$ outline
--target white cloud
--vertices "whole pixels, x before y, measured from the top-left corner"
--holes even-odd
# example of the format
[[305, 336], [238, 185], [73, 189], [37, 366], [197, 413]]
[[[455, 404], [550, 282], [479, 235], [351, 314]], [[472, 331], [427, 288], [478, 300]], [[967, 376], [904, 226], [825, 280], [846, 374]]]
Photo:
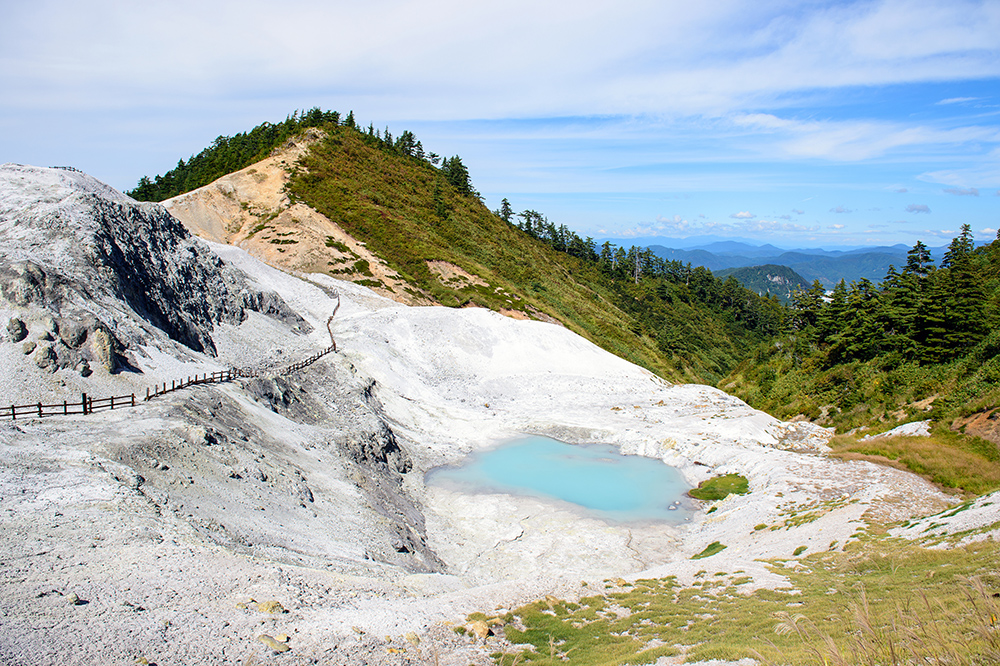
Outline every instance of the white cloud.
[[859, 119], [844, 121], [780, 121], [776, 119], [761, 122], [761, 113], [750, 116], [738, 116], [733, 120], [736, 125], [778, 135], [772, 145], [788, 157], [820, 158], [841, 161], [863, 161], [908, 148], [947, 145], [963, 145], [972, 142], [1000, 142], [1000, 132], [994, 127], [987, 126], [947, 127], [940, 128], [929, 125], [914, 125], [902, 122], [874, 121]]
[[964, 103], [978, 100], [981, 98], [973, 97], [955, 97], [941, 100], [936, 103], [938, 105], [946, 105]]
[[814, 232], [820, 229], [819, 225], [813, 226], [808, 226], [776, 221], [757, 220], [741, 225], [744, 231], [765, 232]]
[[846, 228], [846, 226], [842, 224], [834, 224], [832, 225], [828, 225], [827, 229], [840, 230]]
[[916, 214], [921, 213], [931, 213], [930, 209], [927, 205], [921, 204], [908, 204], [905, 209], [908, 212]]
[[804, 210], [798, 209], [792, 209], [792, 212], [797, 214], [798, 215], [802, 215], [806, 212]]
[[958, 188], [983, 187], [991, 188], [1000, 185], [1000, 148], [990, 150], [987, 154], [980, 155], [978, 161], [975, 154], [968, 155], [964, 161], [968, 165], [961, 168], [944, 169], [922, 173], [917, 178], [925, 182], [938, 183]]
[[755, 215], [747, 211], [743, 211], [737, 213], [731, 214], [730, 217], [735, 219], [746, 220], [752, 219], [756, 217]]
[[963, 189], [959, 188], [947, 188], [943, 190], [946, 193], [955, 195], [960, 196], [972, 196], [979, 197], [979, 190], [976, 188]]
[[853, 211], [850, 209], [848, 209], [841, 205], [839, 205], [834, 208], [830, 208], [830, 212], [840, 214], [852, 213]]
[[385, 117], [428, 118], [538, 116], [583, 113], [667, 113], [723, 114], [821, 85], [831, 88], [939, 80], [959, 76], [977, 80], [1000, 75], [996, 36], [1000, 31], [1000, 13], [994, 3], [971, 0], [882, 0], [811, 7], [785, 1], [759, 3], [734, 0], [699, 3], [649, 0], [535, 3], [528, 0], [375, 0], [364, 3], [300, 0], [279, 13], [265, 0], [244, 0], [237, 11], [228, 0], [178, 0], [173, 3], [122, 3], [117, 0], [41, 0], [7, 5], [0, 40], [5, 75], [0, 78], [9, 103], [26, 104], [59, 100], [69, 108], [120, 104], [124, 99], [194, 106], [210, 100], [244, 101], [277, 95], [314, 100], [321, 95], [377, 106]]

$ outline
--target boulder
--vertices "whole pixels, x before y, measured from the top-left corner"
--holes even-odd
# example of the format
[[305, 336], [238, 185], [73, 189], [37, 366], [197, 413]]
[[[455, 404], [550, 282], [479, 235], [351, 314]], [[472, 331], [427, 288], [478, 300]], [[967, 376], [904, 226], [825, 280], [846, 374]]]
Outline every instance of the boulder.
[[27, 328], [22, 320], [16, 317], [10, 319], [7, 325], [7, 331], [11, 338], [12, 342], [21, 342], [27, 337], [28, 333]]

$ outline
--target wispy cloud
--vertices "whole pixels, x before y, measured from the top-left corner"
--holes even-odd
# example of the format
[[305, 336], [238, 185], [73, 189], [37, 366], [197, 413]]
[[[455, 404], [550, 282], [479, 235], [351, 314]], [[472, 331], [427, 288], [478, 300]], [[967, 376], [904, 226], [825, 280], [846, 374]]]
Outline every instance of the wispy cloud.
[[922, 204], [910, 204], [905, 207], [906, 212], [917, 214], [920, 213], [929, 213], [931, 212], [930, 208], [926, 205]]
[[853, 211], [841, 205], [835, 207], [830, 209], [830, 212], [840, 214], [852, 213]]
[[805, 211], [801, 209], [792, 209], [792, 212], [798, 215], [802, 215], [805, 214]]
[[772, 114], [754, 113], [733, 116], [733, 123], [738, 126], [773, 135], [772, 146], [788, 156], [819, 158], [841, 161], [853, 161], [866, 160], [915, 146], [959, 145], [977, 141], [990, 142], [1000, 141], [997, 129], [989, 126], [937, 127], [930, 125], [915, 125], [908, 123], [856, 119], [844, 121], [825, 121], [786, 119]]
[[973, 97], [956, 97], [954, 98], [942, 99], [935, 104], [940, 105], [947, 105], [965, 103], [979, 100], [981, 98]]
[[960, 188], [945, 188], [943, 191], [946, 193], [959, 196], [973, 196], [978, 197], [980, 193], [978, 189], [973, 187], [973, 188], [964, 189]]
[[840, 230], [846, 228], [846, 226], [842, 224], [834, 224], [832, 225], [828, 225], [827, 229]]
[[813, 226], [801, 225], [775, 220], [742, 219], [733, 223], [721, 223], [710, 221], [700, 221], [692, 222], [680, 216], [676, 215], [672, 217], [658, 217], [655, 225], [647, 226], [636, 226], [629, 230], [628, 235], [634, 236], [652, 233], [687, 234], [740, 235], [754, 233], [786, 233], [814, 232], [820, 229], [818, 225]]
[[757, 216], [747, 211], [743, 211], [737, 213], [731, 214], [730, 217], [736, 219], [745, 220], [752, 219]]

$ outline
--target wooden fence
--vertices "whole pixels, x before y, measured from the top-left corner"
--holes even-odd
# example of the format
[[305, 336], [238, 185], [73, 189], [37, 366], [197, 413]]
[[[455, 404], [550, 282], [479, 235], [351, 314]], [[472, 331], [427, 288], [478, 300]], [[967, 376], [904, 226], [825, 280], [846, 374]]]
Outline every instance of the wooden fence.
[[169, 386], [165, 383], [162, 387], [158, 384], [152, 389], [147, 389], [146, 401], [158, 396], [199, 384], [219, 383], [228, 382], [238, 378], [252, 378], [269, 375], [278, 376], [286, 376], [312, 364], [324, 356], [336, 350], [336, 345], [331, 346], [319, 352], [308, 358], [277, 370], [254, 368], [234, 368], [209, 374], [197, 375], [180, 380], [172, 380]]
[[[175, 391], [197, 385], [204, 384], [229, 382], [237, 378], [253, 378], [263, 376], [286, 376], [314, 363], [324, 356], [336, 350], [336, 344], [331, 346], [305, 359], [279, 369], [236, 368], [193, 376], [180, 380], [172, 380], [170, 384], [156, 385], [150, 390], [148, 387], [144, 401]], [[14, 419], [29, 417], [39, 418], [58, 415], [89, 414], [95, 411], [137, 406], [135, 394], [96, 399], [90, 397], [83, 393], [80, 402], [67, 402], [48, 404], [38, 403], [27, 405], [12, 405], [0, 408], [0, 418], [10, 418]]]
[[[232, 381], [238, 377], [251, 378], [269, 375], [286, 376], [312, 364], [327, 354], [337, 351], [336, 343], [330, 325], [340, 306], [340, 295], [336, 294], [337, 304], [327, 321], [327, 326], [331, 341], [331, 346], [303, 360], [277, 370], [254, 368], [234, 368], [209, 374], [197, 375], [181, 380], [172, 380], [169, 387], [164, 383], [162, 387], [157, 384], [151, 389], [147, 388], [145, 401], [161, 395], [199, 384], [219, 383]], [[97, 399], [90, 398], [83, 392], [80, 403], [72, 403], [65, 401], [61, 404], [50, 404], [12, 405], [8, 407], [0, 407], [0, 418], [37, 417], [78, 414], [86, 415], [98, 410], [136, 406], [135, 394]]]
[[132, 407], [136, 406], [136, 398], [134, 393], [129, 395], [95, 399], [90, 397], [83, 393], [80, 402], [69, 402], [64, 400], [62, 403], [44, 404], [40, 402], [28, 405], [12, 405], [5, 407], [0, 407], [0, 418], [11, 418], [15, 420], [19, 417], [32, 417], [39, 418], [58, 415], [87, 414], [106, 409]]

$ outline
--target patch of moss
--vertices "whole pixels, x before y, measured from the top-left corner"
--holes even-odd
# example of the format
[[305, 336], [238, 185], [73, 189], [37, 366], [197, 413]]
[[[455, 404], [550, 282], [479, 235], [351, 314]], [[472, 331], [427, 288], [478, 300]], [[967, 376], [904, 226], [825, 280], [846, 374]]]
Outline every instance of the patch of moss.
[[693, 560], [701, 559], [709, 557], [718, 553], [728, 547], [717, 541], [710, 544], [702, 551], [691, 558]]
[[699, 487], [688, 492], [688, 496], [705, 501], [714, 501], [723, 499], [731, 494], [747, 494], [749, 490], [748, 480], [742, 476], [734, 474], [730, 474], [715, 477], [701, 483]]

